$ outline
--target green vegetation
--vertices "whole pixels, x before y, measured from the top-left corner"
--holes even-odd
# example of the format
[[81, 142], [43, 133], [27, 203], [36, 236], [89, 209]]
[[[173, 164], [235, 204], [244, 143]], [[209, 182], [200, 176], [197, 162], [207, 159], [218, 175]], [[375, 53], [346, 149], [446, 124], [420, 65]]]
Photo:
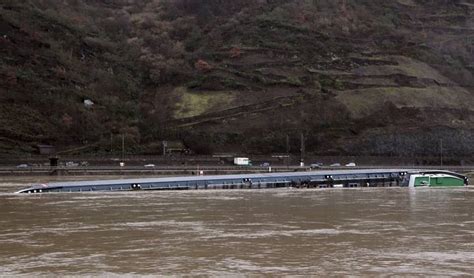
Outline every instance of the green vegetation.
[[289, 76], [291, 77], [287, 77], [287, 79], [280, 82], [285, 83], [286, 83], [293, 86], [299, 87], [304, 85], [302, 81], [297, 77], [293, 76]]
[[334, 79], [328, 76], [322, 76], [319, 78], [319, 82], [320, 84], [322, 89], [323, 89], [330, 90], [328, 89], [342, 90], [344, 89], [344, 85], [341, 80], [337, 79]]
[[183, 88], [178, 87], [180, 88], [176, 88], [174, 92], [180, 100], [176, 103], [175, 118], [183, 118], [197, 116], [205, 113], [210, 111], [214, 108], [215, 109], [222, 109], [229, 105], [233, 100], [236, 97], [232, 94], [221, 92], [217, 93], [213, 92], [191, 92], [187, 91]]

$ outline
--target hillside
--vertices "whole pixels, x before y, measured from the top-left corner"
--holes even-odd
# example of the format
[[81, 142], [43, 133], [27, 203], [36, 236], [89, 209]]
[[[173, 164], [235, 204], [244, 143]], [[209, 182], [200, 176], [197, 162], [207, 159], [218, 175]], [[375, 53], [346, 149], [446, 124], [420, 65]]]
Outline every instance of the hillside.
[[[288, 135], [291, 152], [298, 152], [300, 134], [305, 133], [307, 151], [327, 155], [429, 155], [437, 151], [441, 139], [446, 152], [455, 155], [474, 155], [474, 30], [473, 1], [447, 1], [401, 0], [396, 1], [342, 0], [334, 1], [284, 0], [234, 1], [200, 0], [150, 0], [146, 1], [104, 0], [23, 1], [1, 0], [0, 37], [1, 46], [0, 73], [0, 153], [34, 153], [34, 146], [39, 143], [52, 144], [64, 149], [89, 145], [88, 152], [105, 153], [119, 151], [120, 134], [125, 134], [129, 151], [137, 153], [160, 153], [160, 140], [181, 140], [196, 153], [229, 152], [267, 153], [286, 152]], [[93, 107], [84, 106], [84, 100], [94, 101]]]

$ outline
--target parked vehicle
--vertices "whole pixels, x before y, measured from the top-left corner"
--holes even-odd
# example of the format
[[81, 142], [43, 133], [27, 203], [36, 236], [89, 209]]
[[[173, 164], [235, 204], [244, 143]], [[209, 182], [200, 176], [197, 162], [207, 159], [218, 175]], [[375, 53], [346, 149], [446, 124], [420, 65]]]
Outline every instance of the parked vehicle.
[[356, 164], [352, 162], [345, 165], [347, 167], [355, 167], [356, 165]]
[[80, 164], [72, 161], [68, 161], [70, 162], [66, 162], [65, 165], [67, 167], [78, 167], [79, 165]]
[[323, 165], [323, 163], [312, 163], [311, 165], [310, 163], [310, 168], [313, 169], [317, 169], [322, 167]]
[[234, 164], [240, 166], [251, 166], [251, 160], [250, 162], [249, 158], [245, 157], [235, 157], [234, 160]]

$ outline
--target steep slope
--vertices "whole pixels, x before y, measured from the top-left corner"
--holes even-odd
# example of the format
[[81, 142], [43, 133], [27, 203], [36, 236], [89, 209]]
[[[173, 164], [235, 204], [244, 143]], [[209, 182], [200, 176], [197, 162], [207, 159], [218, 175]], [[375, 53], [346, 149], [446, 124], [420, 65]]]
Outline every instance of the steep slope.
[[[117, 132], [121, 129], [129, 129], [130, 125], [138, 118], [138, 98], [141, 79], [137, 65], [133, 63], [133, 52], [123, 42], [110, 40], [99, 30], [94, 29], [92, 24], [86, 21], [82, 26], [74, 21], [87, 20], [80, 17], [71, 19], [61, 15], [59, 11], [51, 9], [43, 10], [28, 2], [11, 1], [2, 5], [0, 23], [1, 40], [0, 81], [0, 146], [4, 152], [34, 151], [33, 146], [37, 143], [49, 143], [61, 145], [71, 145], [97, 143], [106, 132]], [[89, 109], [83, 105], [87, 98], [95, 103], [94, 109]]]
[[[292, 150], [297, 150], [298, 138], [301, 131], [306, 133], [309, 149], [322, 153], [334, 153], [404, 155], [429, 154], [438, 149], [439, 140], [444, 139], [453, 154], [472, 152], [468, 142], [472, 137], [472, 119], [473, 89], [472, 66], [473, 60], [471, 39], [473, 34], [472, 9], [463, 3], [408, 1], [353, 1], [319, 2], [290, 1], [283, 4], [264, 6], [256, 13], [241, 12], [204, 35], [194, 55], [208, 63], [188, 86], [168, 93], [172, 96], [180, 98], [172, 124], [202, 132], [207, 141], [214, 139], [215, 146], [233, 144], [247, 151], [280, 152], [285, 150], [286, 133], [292, 137]], [[202, 103], [188, 101], [199, 96], [210, 100]]]
[[[330, 1], [230, 1], [226, 3], [215, 0], [135, 1], [46, 1], [2, 4], [2, 50], [2, 108], [0, 140], [4, 149], [29, 151], [31, 145], [42, 142], [65, 146], [91, 144], [98, 150], [112, 151], [118, 134], [126, 134], [129, 141], [135, 143], [137, 152], [158, 152], [156, 141], [179, 139], [196, 152], [233, 151], [266, 153], [286, 151], [286, 137], [290, 137], [291, 150], [297, 151], [301, 132], [306, 134], [307, 151], [326, 154], [429, 155], [437, 148], [442, 139], [447, 152], [457, 155], [474, 154], [474, 110], [473, 2], [467, 1], [435, 1], [413, 0], [385, 1], [348, 0]], [[84, 108], [83, 99], [91, 99], [97, 104], [91, 109]], [[20, 24], [24, 12], [29, 20]]]

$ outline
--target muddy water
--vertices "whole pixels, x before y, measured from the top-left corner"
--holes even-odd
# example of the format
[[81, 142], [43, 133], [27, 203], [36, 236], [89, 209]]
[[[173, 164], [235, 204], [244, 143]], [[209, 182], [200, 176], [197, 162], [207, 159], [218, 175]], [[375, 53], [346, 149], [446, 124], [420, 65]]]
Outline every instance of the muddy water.
[[15, 195], [9, 193], [25, 186], [25, 180], [0, 183], [0, 276], [21, 275], [105, 275], [122, 274], [229, 275], [243, 274], [322, 275], [436, 275], [474, 275], [474, 189], [379, 189], [261, 190], [109, 193], [28, 195]]

